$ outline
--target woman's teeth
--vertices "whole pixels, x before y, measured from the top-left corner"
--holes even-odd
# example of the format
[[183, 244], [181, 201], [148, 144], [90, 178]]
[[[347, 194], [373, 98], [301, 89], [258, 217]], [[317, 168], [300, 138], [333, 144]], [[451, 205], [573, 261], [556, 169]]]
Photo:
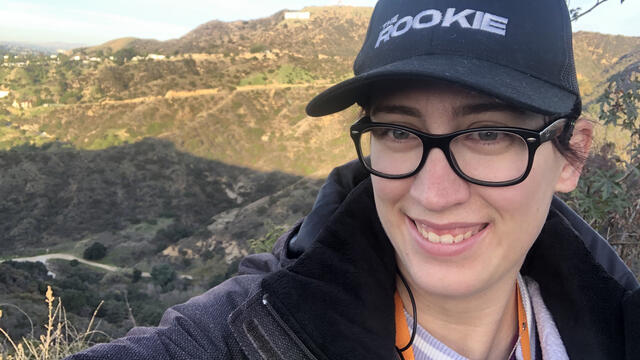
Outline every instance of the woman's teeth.
[[464, 233], [460, 233], [459, 231], [455, 231], [455, 234], [449, 234], [447, 233], [439, 235], [433, 232], [427, 230], [420, 225], [416, 224], [417, 229], [424, 238], [433, 243], [438, 243], [447, 244], [458, 243], [469, 238], [478, 232], [478, 230], [470, 230]]

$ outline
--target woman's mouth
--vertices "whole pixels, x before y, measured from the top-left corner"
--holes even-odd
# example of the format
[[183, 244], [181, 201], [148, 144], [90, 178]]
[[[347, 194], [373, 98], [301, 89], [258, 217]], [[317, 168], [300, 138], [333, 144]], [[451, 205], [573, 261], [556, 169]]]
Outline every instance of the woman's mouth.
[[462, 255], [471, 251], [483, 240], [492, 229], [491, 222], [463, 222], [435, 223], [424, 220], [418, 220], [407, 216], [405, 219], [410, 232], [415, 240], [415, 244], [426, 253], [439, 258], [449, 258]]
[[457, 244], [471, 237], [484, 229], [489, 224], [463, 225], [431, 226], [414, 220], [413, 221], [418, 232], [422, 237], [432, 243], [439, 244]]

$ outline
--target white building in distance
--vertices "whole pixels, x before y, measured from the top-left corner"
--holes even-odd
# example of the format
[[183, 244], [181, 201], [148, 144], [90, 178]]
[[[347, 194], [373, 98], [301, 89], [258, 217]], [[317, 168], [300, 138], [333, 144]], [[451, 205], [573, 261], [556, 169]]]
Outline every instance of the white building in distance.
[[285, 12], [284, 17], [285, 15], [285, 19], [290, 19], [305, 20], [309, 20], [310, 18], [310, 12]]

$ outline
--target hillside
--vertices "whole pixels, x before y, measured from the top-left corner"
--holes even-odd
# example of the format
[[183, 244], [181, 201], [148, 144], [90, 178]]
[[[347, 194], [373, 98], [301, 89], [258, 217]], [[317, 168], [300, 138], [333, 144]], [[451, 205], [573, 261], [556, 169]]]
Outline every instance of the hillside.
[[[178, 151], [170, 141], [147, 139], [136, 143], [96, 151], [78, 150], [68, 144], [53, 142], [39, 147], [24, 145], [0, 153], [0, 166], [4, 169], [0, 181], [0, 212], [3, 218], [0, 242], [1, 259], [52, 253], [62, 253], [81, 257], [92, 244], [101, 243], [106, 249], [106, 256], [99, 262], [123, 268], [122, 272], [115, 273], [67, 261], [49, 261], [48, 269], [36, 264], [0, 262], [0, 304], [17, 304], [38, 321], [47, 316], [38, 304], [47, 285], [52, 285], [57, 295], [62, 297], [70, 318], [77, 319], [83, 325], [101, 300], [106, 300], [106, 307], [100, 314], [102, 330], [113, 336], [122, 336], [132, 325], [124, 310], [126, 301], [131, 301], [138, 325], [155, 325], [165, 308], [200, 293], [235, 273], [239, 259], [252, 251], [252, 241], [259, 240], [270, 232], [280, 233], [310, 211], [321, 181], [302, 178], [278, 172], [260, 172], [197, 157]], [[28, 334], [29, 325], [25, 318], [10, 310], [0, 321], [0, 327], [9, 330], [14, 337]], [[152, 278], [136, 278], [135, 271], [150, 273]]]
[[[346, 7], [310, 7], [311, 20], [284, 20], [284, 11], [260, 20], [228, 22], [209, 21], [179, 39], [164, 42], [122, 37], [93, 48], [81, 48], [57, 57], [13, 54], [0, 68], [0, 91], [10, 93], [0, 100], [0, 197], [1, 224], [0, 253], [2, 258], [58, 252], [79, 256], [96, 241], [107, 248], [107, 256], [99, 261], [126, 269], [117, 275], [59, 260], [50, 266], [59, 275], [53, 280], [40, 265], [0, 264], [0, 301], [34, 305], [49, 282], [70, 306], [70, 314], [86, 317], [101, 298], [110, 301], [102, 317], [115, 336], [132, 324], [123, 311], [128, 296], [139, 324], [155, 324], [163, 307], [182, 301], [233, 274], [240, 258], [264, 245], [309, 211], [322, 181], [332, 168], [356, 157], [347, 129], [358, 116], [357, 108], [322, 118], [308, 118], [303, 110], [313, 95], [351, 74], [352, 63], [364, 36], [371, 8]], [[611, 79], [628, 80], [640, 72], [640, 38], [580, 32], [573, 36], [579, 82], [588, 108], [595, 119], [595, 102]], [[162, 265], [166, 275], [172, 271], [192, 277], [192, 282], [175, 277], [136, 278], [134, 269], [150, 273]], [[26, 330], [27, 323], [14, 324], [16, 329]]]
[[[128, 47], [135, 49], [137, 53], [157, 53], [166, 55], [196, 53], [220, 54], [229, 53], [242, 53], [257, 45], [263, 46], [267, 49], [287, 49], [305, 57], [316, 57], [320, 54], [328, 56], [339, 56], [352, 57], [354, 48], [359, 46], [359, 42], [364, 36], [372, 9], [367, 7], [357, 7], [344, 6], [340, 7], [310, 7], [300, 10], [311, 13], [310, 21], [284, 20], [284, 11], [280, 11], [269, 17], [255, 20], [230, 22], [212, 21], [199, 26], [179, 39], [160, 42], [153, 40], [129, 39]], [[115, 52], [122, 46], [108, 43], [101, 46], [87, 49], [88, 54], [108, 46]]]
[[[160, 43], [134, 39], [119, 39], [96, 48], [77, 51], [92, 54], [110, 49], [115, 55], [124, 46], [137, 54], [155, 51], [162, 53], [179, 53], [165, 60], [126, 61], [121, 66], [105, 57], [104, 61], [85, 64], [67, 57], [57, 63], [32, 64], [22, 68], [0, 68], [0, 74], [6, 87], [16, 92], [3, 103], [12, 112], [0, 117], [9, 127], [2, 130], [0, 145], [9, 148], [35, 137], [38, 143], [55, 139], [86, 149], [99, 149], [152, 136], [170, 140], [181, 150], [203, 157], [262, 170], [278, 170], [303, 175], [324, 175], [334, 166], [354, 157], [345, 131], [357, 115], [353, 112], [321, 120], [307, 118], [303, 110], [309, 99], [329, 85], [349, 76], [352, 60], [364, 32], [370, 8], [309, 8], [313, 18], [308, 22], [284, 20], [282, 13], [261, 20], [228, 23], [212, 22], [203, 25], [178, 40]], [[9, 106], [14, 99], [49, 105], [16, 111]], [[268, 158], [257, 156], [266, 152], [273, 154]], [[166, 47], [152, 49], [150, 44]]]
[[[355, 157], [346, 130], [358, 115], [354, 110], [322, 119], [308, 118], [304, 112], [305, 104], [319, 91], [350, 75], [352, 61], [360, 46], [371, 9], [348, 7], [312, 7], [307, 9], [311, 14], [311, 20], [284, 20], [283, 11], [264, 19], [226, 23], [214, 21], [202, 25], [179, 39], [164, 42], [127, 38], [113, 40], [98, 47], [76, 50], [71, 56], [103, 56], [101, 61], [75, 61], [69, 56], [54, 62], [32, 63], [23, 67], [0, 67], [0, 86], [13, 90], [10, 96], [0, 100], [0, 121], [9, 126], [0, 130], [0, 147], [6, 149], [25, 142], [42, 143], [55, 140], [70, 143], [81, 149], [103, 149], [110, 146], [139, 141], [148, 136], [172, 141], [178, 149], [201, 157], [261, 170], [278, 170], [299, 175], [323, 176], [334, 166]], [[630, 78], [640, 65], [640, 38], [579, 32], [575, 34], [575, 49], [578, 75], [587, 110], [594, 119], [598, 107], [593, 105], [611, 78]], [[30, 102], [35, 107], [17, 110], [10, 106], [13, 100]], [[129, 59], [151, 53], [168, 56], [161, 60]], [[259, 155], [264, 153], [272, 154], [267, 158]]]
[[616, 36], [585, 32], [574, 33], [574, 52], [580, 88], [586, 104], [594, 101], [602, 92], [607, 83], [614, 79], [624, 79], [628, 80], [635, 74], [640, 73], [640, 38], [634, 37]]

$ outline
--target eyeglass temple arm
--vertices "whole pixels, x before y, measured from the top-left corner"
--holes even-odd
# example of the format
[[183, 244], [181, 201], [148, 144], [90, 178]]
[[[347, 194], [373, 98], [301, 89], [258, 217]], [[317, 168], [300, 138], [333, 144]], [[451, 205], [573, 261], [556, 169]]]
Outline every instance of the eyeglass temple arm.
[[[563, 129], [565, 129], [565, 125], [569, 119], [564, 118], [555, 121], [543, 130], [540, 133], [540, 142], [542, 143], [557, 137], [563, 133]], [[568, 141], [571, 135], [564, 135], [562, 141]], [[568, 126], [566, 130], [568, 131], [572, 131], [572, 126]]]
[[573, 134], [574, 129], [576, 121], [575, 117], [567, 120], [565, 127], [559, 139], [561, 144], [568, 144]]

